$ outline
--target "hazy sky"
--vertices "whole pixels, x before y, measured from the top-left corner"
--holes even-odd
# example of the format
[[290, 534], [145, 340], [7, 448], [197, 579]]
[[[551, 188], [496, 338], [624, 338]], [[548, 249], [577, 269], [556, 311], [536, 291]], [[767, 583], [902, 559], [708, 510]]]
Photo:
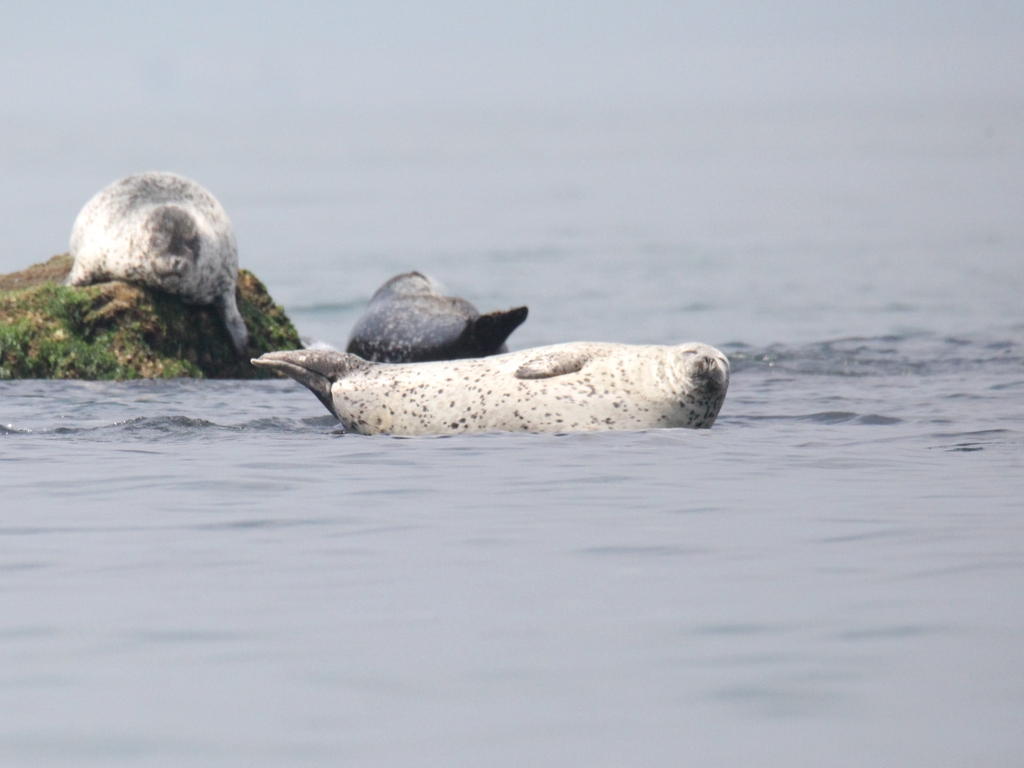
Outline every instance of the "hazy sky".
[[975, 95], [1012, 97], [1024, 94], [1024, 4], [1018, 0], [933, 2], [910, 0], [828, 3], [797, 0], [702, 2], [560, 0], [476, 3], [430, 0], [423, 2], [287, 2], [218, 3], [205, 1], [158, 4], [127, 2], [4, 2], [0, 8], [0, 108], [4, 113], [61, 112], [81, 115], [142, 110], [296, 109], [415, 104], [659, 104], [703, 100], [744, 101], [880, 95]]

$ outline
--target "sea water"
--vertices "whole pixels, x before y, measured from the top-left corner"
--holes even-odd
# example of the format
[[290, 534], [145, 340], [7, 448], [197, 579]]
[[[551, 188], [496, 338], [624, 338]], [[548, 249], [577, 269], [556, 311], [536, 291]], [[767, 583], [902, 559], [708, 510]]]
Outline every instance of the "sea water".
[[488, 434], [404, 439], [347, 435], [310, 393], [292, 381], [0, 382], [0, 763], [8, 765], [713, 766], [1020, 766], [1024, 753], [1024, 108], [1003, 101], [630, 112], [564, 110], [358, 116], [295, 121], [276, 115], [200, 124], [111, 124], [72, 135], [56, 124], [6, 123], [1, 216], [11, 234], [0, 267], [9, 272], [63, 250], [76, 209], [102, 185], [127, 172], [159, 168], [190, 174], [217, 194], [237, 227], [242, 265], [256, 271], [307, 338], [341, 347], [374, 288], [399, 270], [422, 269], [486, 311], [527, 303], [531, 316], [509, 341], [513, 349], [572, 340], [716, 344], [733, 362], [729, 395], [713, 429], [537, 435]]

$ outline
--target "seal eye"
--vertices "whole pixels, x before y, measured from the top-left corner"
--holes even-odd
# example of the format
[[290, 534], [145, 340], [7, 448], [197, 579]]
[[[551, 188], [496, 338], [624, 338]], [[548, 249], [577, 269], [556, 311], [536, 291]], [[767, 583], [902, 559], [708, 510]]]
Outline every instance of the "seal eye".
[[191, 254], [193, 259], [198, 260], [200, 253], [200, 239], [198, 235], [185, 242]]
[[195, 260], [199, 254], [200, 238], [196, 236], [187, 239], [175, 234], [167, 248], [167, 252], [175, 256], [181, 256]]

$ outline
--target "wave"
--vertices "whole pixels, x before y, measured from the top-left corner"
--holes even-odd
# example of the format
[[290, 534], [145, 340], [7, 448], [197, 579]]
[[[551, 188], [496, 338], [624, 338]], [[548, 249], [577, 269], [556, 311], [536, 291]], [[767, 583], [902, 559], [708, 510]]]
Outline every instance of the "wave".
[[1010, 372], [1018, 370], [1022, 375], [1019, 381], [999, 383], [1001, 387], [1024, 387], [1024, 343], [1019, 339], [973, 339], [917, 334], [903, 336], [853, 337], [801, 345], [777, 344], [762, 348], [755, 348], [742, 343], [727, 344], [722, 347], [728, 356], [734, 374], [757, 370], [771, 370], [793, 374], [858, 377], [865, 376], [931, 375], [946, 373], [991, 371]]
[[[903, 419], [896, 417], [874, 414], [861, 414], [845, 411], [825, 411], [810, 414], [788, 415], [748, 415], [734, 418], [741, 418], [746, 421], [780, 421], [807, 422], [821, 424], [837, 424], [848, 423], [877, 426], [888, 426], [902, 423]], [[729, 417], [722, 417], [721, 421], [726, 421]]]
[[235, 424], [219, 424], [209, 420], [178, 415], [166, 416], [138, 417], [103, 425], [87, 427], [60, 426], [55, 428], [34, 430], [17, 428], [12, 425], [0, 426], [0, 435], [45, 435], [74, 436], [78, 435], [101, 439], [106, 436], [113, 438], [134, 437], [170, 437], [179, 436], [192, 438], [204, 435], [243, 433], [306, 434], [319, 432], [325, 434], [343, 434], [343, 429], [338, 421], [332, 416], [293, 419], [270, 417], [255, 419]]
[[289, 306], [287, 309], [288, 315], [332, 314], [330, 313], [346, 312], [365, 309], [368, 304], [367, 300], [363, 299], [359, 299], [346, 302], [326, 303], [322, 303], [300, 306]]

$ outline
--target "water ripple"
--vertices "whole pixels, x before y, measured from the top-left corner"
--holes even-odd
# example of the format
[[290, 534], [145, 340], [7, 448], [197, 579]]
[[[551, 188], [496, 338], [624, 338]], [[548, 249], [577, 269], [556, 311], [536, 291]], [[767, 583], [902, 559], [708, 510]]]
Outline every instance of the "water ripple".
[[931, 334], [902, 336], [855, 337], [808, 344], [796, 347], [780, 344], [758, 349], [739, 344], [724, 345], [734, 373], [760, 369], [782, 371], [792, 374], [857, 377], [949, 373], [976, 374], [978, 370], [986, 367], [1019, 372], [1024, 366], [1024, 345], [1016, 340], [974, 340], [946, 338]]

